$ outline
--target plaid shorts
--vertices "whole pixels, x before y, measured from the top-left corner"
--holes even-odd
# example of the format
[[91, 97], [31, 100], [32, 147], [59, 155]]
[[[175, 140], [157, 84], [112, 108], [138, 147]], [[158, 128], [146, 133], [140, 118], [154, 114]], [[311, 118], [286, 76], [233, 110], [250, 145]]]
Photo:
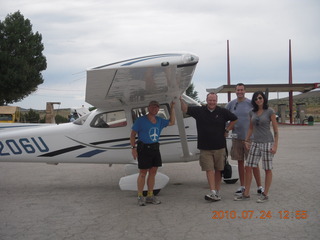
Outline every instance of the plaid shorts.
[[271, 153], [271, 149], [273, 145], [273, 143], [272, 142], [264, 143], [260, 143], [252, 142], [250, 148], [247, 159], [245, 165], [245, 166], [254, 167], [258, 167], [259, 162], [262, 157], [262, 168], [265, 170], [271, 170], [273, 169], [272, 164], [272, 162], [274, 154]]

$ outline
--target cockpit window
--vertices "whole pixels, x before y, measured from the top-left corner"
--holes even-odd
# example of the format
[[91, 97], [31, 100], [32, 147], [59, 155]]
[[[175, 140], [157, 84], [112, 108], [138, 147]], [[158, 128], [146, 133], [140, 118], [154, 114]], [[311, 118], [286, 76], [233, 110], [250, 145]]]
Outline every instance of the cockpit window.
[[[141, 108], [136, 108], [132, 109], [131, 113], [132, 113], [133, 122], [138, 118], [140, 117], [148, 114], [148, 107], [139, 107]], [[159, 110], [158, 114], [156, 115], [158, 116], [165, 119], [169, 119], [170, 118], [169, 109], [169, 105], [167, 104], [161, 104]]]
[[90, 114], [87, 114], [79, 118], [74, 121], [73, 120], [73, 124], [79, 125], [83, 125], [84, 123], [87, 119]]
[[110, 128], [123, 127], [127, 125], [127, 121], [125, 116], [125, 112], [123, 111], [116, 111], [112, 112], [106, 112], [98, 114], [93, 120], [90, 124], [91, 127], [98, 128]]

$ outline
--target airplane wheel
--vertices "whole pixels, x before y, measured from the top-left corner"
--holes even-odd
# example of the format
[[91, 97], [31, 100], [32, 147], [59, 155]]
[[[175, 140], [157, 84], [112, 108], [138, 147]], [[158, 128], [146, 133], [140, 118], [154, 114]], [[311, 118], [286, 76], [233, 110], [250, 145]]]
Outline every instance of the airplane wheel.
[[157, 189], [153, 191], [154, 195], [156, 196], [161, 190], [162, 189]]
[[[155, 196], [159, 193], [161, 189], [156, 189], [152, 191], [154, 192], [153, 193]], [[143, 195], [146, 196], [147, 196], [147, 191], [143, 191]]]
[[233, 179], [229, 180], [225, 180], [223, 181], [227, 184], [233, 184], [237, 182], [239, 180], [237, 179]]

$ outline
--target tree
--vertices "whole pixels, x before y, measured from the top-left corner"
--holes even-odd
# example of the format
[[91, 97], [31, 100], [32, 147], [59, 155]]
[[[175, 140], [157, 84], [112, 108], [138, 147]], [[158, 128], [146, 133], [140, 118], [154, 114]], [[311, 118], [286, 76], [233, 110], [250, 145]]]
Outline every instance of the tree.
[[194, 91], [194, 87], [193, 83], [187, 88], [186, 93], [186, 95], [197, 101], [199, 101], [198, 94], [198, 92], [196, 91]]
[[42, 52], [44, 49], [42, 42], [42, 36], [37, 31], [34, 35], [32, 31], [32, 26], [29, 19], [24, 19], [24, 16], [18, 11], [6, 17], [4, 21], [0, 22], [0, 106], [9, 104], [21, 100], [36, 90], [38, 85], [44, 82], [41, 72], [47, 68], [47, 64], [46, 59]]
[[60, 115], [56, 115], [55, 118], [55, 120], [56, 124], [65, 123], [69, 122], [68, 118], [66, 118]]
[[30, 123], [38, 123], [40, 119], [40, 117], [39, 113], [38, 113], [34, 110], [33, 109], [29, 109], [29, 111], [24, 114], [23, 117], [25, 121], [25, 122]]

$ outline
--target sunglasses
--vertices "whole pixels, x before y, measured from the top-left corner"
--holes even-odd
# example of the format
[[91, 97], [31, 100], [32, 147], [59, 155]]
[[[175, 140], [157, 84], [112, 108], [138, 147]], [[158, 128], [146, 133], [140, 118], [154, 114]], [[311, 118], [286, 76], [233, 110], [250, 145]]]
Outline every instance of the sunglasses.
[[234, 107], [234, 111], [237, 109], [238, 103], [237, 101]]
[[260, 122], [260, 118], [258, 117], [256, 117], [255, 122], [256, 126], [259, 126]]
[[254, 99], [255, 101], [260, 100], [264, 99], [262, 98], [264, 97], [258, 97]]

